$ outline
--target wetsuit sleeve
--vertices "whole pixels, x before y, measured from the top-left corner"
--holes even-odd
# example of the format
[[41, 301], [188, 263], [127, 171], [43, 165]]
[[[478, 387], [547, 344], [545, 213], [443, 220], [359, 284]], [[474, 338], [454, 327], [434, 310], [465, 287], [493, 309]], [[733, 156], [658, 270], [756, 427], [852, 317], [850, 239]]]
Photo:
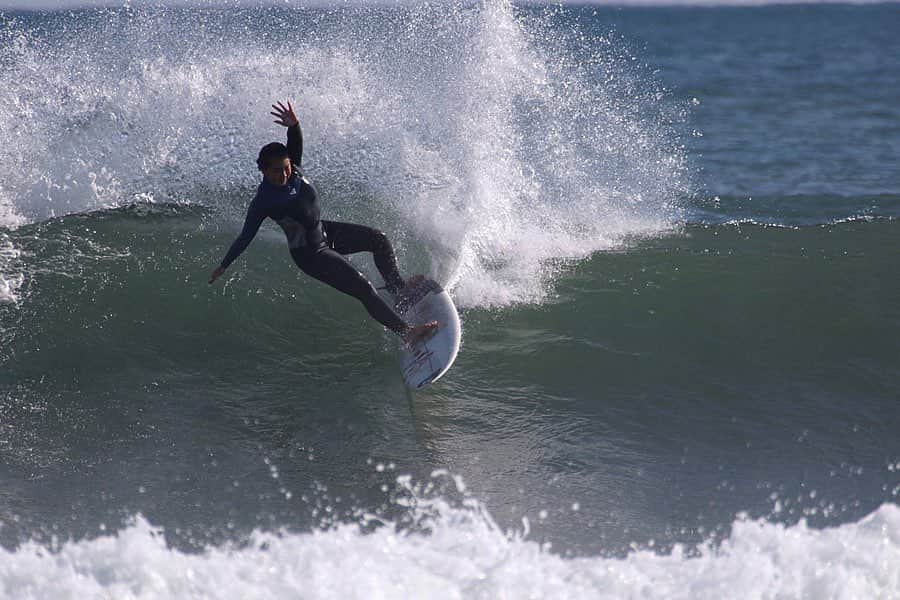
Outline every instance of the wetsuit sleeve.
[[302, 132], [299, 123], [288, 128], [287, 133], [287, 147], [290, 160], [295, 166], [299, 167], [301, 163], [303, 147], [303, 141]]
[[240, 234], [231, 246], [221, 263], [221, 267], [225, 269], [242, 253], [253, 239], [266, 215], [257, 196], [251, 203], [246, 216], [244, 225]]

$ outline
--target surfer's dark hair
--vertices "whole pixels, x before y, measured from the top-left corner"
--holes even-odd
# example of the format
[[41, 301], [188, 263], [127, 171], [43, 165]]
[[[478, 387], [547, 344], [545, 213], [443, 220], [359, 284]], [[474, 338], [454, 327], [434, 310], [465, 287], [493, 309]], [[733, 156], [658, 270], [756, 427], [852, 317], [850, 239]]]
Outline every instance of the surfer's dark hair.
[[288, 149], [284, 144], [277, 142], [272, 142], [262, 147], [260, 151], [256, 162], [259, 170], [263, 171], [270, 165], [273, 160], [282, 160], [289, 157]]

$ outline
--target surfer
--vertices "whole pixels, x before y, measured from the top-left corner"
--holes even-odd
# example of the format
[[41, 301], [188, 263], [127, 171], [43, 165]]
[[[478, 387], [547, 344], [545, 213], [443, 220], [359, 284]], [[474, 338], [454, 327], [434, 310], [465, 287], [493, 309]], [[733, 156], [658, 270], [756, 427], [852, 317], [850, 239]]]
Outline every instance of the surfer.
[[321, 220], [316, 189], [300, 169], [303, 146], [301, 127], [289, 101], [286, 106], [280, 102], [272, 106], [276, 123], [287, 128], [287, 145], [275, 142], [266, 145], [258, 152], [257, 165], [263, 178], [251, 203], [241, 232], [209, 279], [211, 285], [247, 247], [266, 218], [271, 218], [283, 228], [293, 261], [303, 272], [361, 301], [371, 316], [411, 345], [428, 337], [439, 327], [436, 321], [413, 326], [407, 325], [391, 306], [377, 293], [372, 283], [343, 256], [360, 252], [373, 252], [375, 263], [390, 293], [401, 298], [425, 279], [420, 274], [405, 282], [400, 276], [395, 255], [386, 234], [369, 227], [348, 223]]

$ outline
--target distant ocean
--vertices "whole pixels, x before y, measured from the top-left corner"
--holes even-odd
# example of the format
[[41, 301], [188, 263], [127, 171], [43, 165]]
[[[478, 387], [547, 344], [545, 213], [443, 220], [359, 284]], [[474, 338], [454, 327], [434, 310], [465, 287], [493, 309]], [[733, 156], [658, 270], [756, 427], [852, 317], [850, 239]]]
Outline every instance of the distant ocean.
[[[742, 7], [521, 6], [491, 0], [466, 5], [183, 8], [131, 7], [0, 13], [0, 599], [96, 598], [900, 598], [900, 5], [789, 5]], [[259, 177], [253, 161], [260, 146], [285, 135], [267, 113], [274, 100], [292, 100], [305, 130], [305, 171], [318, 186], [325, 218], [379, 226], [393, 239], [404, 273], [424, 272], [447, 286], [461, 310], [463, 344], [456, 364], [442, 380], [412, 395], [403, 388], [395, 341], [355, 301], [307, 278], [292, 265], [281, 232], [271, 222], [216, 286], [205, 282], [239, 230]], [[369, 255], [352, 260], [380, 284]]]

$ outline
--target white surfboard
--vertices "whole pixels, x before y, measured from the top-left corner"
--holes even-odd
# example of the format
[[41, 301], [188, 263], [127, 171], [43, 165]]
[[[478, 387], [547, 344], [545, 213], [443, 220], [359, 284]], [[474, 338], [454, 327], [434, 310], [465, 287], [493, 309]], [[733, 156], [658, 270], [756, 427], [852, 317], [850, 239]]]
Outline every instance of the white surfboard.
[[458, 353], [461, 337], [461, 326], [457, 311], [448, 293], [435, 281], [427, 279], [414, 288], [409, 296], [396, 305], [397, 311], [408, 324], [417, 325], [434, 320], [438, 321], [438, 329], [431, 337], [413, 346], [401, 345], [401, 367], [403, 379], [407, 386], [413, 389], [419, 389], [440, 378], [452, 365]]

